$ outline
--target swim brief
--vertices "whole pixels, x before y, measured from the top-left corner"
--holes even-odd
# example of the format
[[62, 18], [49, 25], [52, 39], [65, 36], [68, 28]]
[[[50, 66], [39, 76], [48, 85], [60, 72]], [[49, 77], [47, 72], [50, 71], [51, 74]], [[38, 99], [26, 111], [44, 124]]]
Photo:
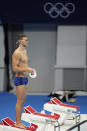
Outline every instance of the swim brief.
[[14, 85], [16, 86], [23, 85], [27, 85], [28, 83], [28, 78], [26, 77], [15, 77], [14, 80]]

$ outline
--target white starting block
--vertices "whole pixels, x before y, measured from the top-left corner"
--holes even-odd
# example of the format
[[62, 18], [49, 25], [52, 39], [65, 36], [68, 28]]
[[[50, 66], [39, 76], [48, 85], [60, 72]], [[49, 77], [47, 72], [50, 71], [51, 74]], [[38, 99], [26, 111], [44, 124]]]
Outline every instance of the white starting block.
[[77, 124], [80, 120], [80, 112], [79, 114], [78, 110], [80, 107], [79, 106], [75, 106], [66, 104], [64, 104], [59, 100], [55, 97], [56, 98], [53, 98], [50, 100], [51, 101], [43, 105], [45, 106], [43, 107], [45, 111], [46, 110], [53, 113], [59, 114], [60, 116], [59, 120], [58, 120], [60, 125], [63, 125], [66, 120], [70, 120], [75, 119]]
[[26, 127], [26, 129], [22, 129], [15, 127], [15, 121], [14, 123], [11, 119], [7, 117], [7, 118], [2, 119], [2, 122], [0, 122], [0, 131], [36, 131], [38, 127], [37, 125], [31, 123], [30, 127]]
[[48, 129], [48, 125], [51, 125], [49, 126], [53, 128], [52, 131], [56, 131], [56, 126], [59, 130], [58, 118], [59, 120], [60, 115], [57, 114], [51, 115], [39, 113], [30, 106], [28, 106], [24, 108], [25, 112], [26, 113], [22, 113], [22, 115], [21, 119], [25, 121], [30, 123], [31, 122], [38, 125], [38, 127], [37, 131], [47, 131]]

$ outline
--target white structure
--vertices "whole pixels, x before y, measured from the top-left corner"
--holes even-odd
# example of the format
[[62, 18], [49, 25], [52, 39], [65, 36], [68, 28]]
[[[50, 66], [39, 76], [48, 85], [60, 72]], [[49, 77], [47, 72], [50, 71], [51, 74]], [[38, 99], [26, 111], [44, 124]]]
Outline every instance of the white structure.
[[32, 108], [31, 106], [28, 106], [23, 109], [25, 109], [25, 113], [22, 113], [22, 115], [21, 119], [27, 122], [31, 123], [31, 122], [37, 125], [38, 125], [38, 129], [36, 130], [41, 131], [46, 131], [50, 128], [53, 130], [51, 131], [56, 131], [56, 127], [59, 128], [58, 121], [58, 120], [60, 116], [56, 114], [52, 115], [45, 114], [39, 113]]
[[59, 100], [56, 98], [52, 98], [51, 101], [45, 104], [44, 105], [44, 110], [46, 110], [50, 112], [55, 113], [59, 115], [60, 115], [59, 121], [58, 119], [60, 125], [63, 125], [66, 120], [70, 119], [74, 120], [72, 119], [75, 119], [76, 123], [80, 121], [80, 112], [79, 114], [78, 110], [80, 107], [79, 106], [75, 106], [64, 104]]

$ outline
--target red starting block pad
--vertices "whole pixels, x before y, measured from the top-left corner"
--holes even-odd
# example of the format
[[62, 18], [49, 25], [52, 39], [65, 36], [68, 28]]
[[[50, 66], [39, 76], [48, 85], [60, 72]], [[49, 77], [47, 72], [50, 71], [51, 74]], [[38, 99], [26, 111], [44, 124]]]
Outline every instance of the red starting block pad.
[[56, 114], [52, 115], [44, 114], [39, 113], [30, 106], [28, 106], [24, 108], [25, 112], [26, 113], [33, 114], [37, 116], [45, 117], [51, 119], [58, 120], [60, 116], [61, 115]]
[[38, 131], [48, 131], [49, 130], [48, 127], [49, 125], [51, 127], [52, 131], [56, 130], [56, 128], [59, 128], [58, 120], [60, 117], [61, 116], [57, 114], [51, 115], [47, 114], [39, 113], [30, 106], [28, 106], [24, 108], [25, 112], [26, 113], [22, 113], [22, 115], [21, 119], [27, 122], [31, 123], [31, 122], [38, 125]]
[[78, 109], [81, 109], [79, 108], [81, 107], [72, 105], [64, 104], [59, 100], [55, 97], [56, 98], [52, 98], [50, 104], [58, 104], [62, 106], [67, 107]]
[[9, 118], [8, 117], [1, 120], [3, 121], [0, 123], [0, 131], [23, 131], [21, 130], [26, 131], [37, 131], [35, 130], [39, 127], [36, 125], [31, 123], [30, 127], [27, 127], [24, 129], [17, 128], [15, 125], [15, 122], [14, 122]]
[[80, 112], [78, 112], [78, 108], [79, 109], [81, 108], [78, 106], [71, 105], [65, 104], [64, 105], [61, 101], [54, 97], [54, 98], [51, 99], [50, 102], [49, 102], [43, 105], [45, 106], [43, 107], [45, 111], [46, 110], [53, 113], [59, 114], [60, 116], [59, 120], [58, 120], [60, 125], [64, 124], [64, 123], [67, 119], [71, 119], [69, 120], [74, 119], [75, 119], [76, 123], [80, 121]]

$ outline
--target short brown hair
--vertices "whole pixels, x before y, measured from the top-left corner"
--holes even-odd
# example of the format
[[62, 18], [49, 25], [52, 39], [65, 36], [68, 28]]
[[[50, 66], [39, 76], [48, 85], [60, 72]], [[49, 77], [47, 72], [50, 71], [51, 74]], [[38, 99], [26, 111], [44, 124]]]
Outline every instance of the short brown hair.
[[18, 40], [20, 40], [24, 37], [26, 37], [28, 36], [24, 34], [20, 34], [18, 37]]

